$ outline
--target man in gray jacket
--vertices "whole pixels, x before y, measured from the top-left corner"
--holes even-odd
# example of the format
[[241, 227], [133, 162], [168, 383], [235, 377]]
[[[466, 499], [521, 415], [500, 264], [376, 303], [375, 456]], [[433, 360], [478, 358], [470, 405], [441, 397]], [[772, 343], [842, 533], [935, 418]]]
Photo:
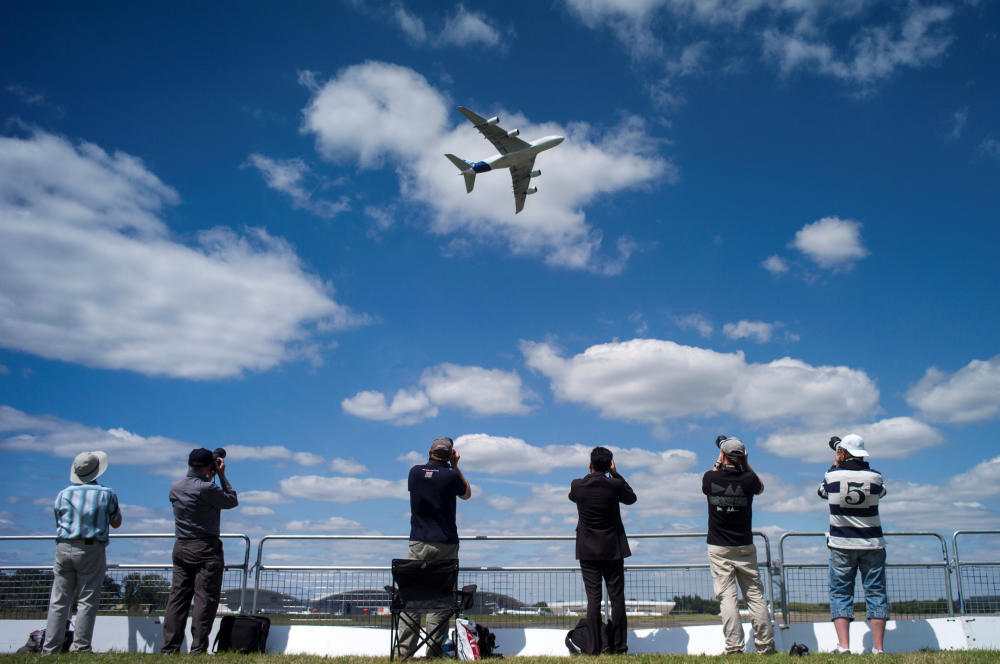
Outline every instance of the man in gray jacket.
[[[164, 643], [160, 652], [169, 653], [179, 652], [183, 639], [189, 609], [193, 597], [191, 653], [205, 653], [220, 599], [224, 567], [223, 548], [220, 538], [220, 510], [237, 507], [237, 495], [225, 476], [225, 458], [216, 458], [210, 450], [199, 448], [190, 452], [187, 476], [172, 483], [169, 496], [174, 511], [176, 540], [173, 550], [173, 578], [171, 591], [165, 610], [163, 627]], [[221, 485], [214, 484], [212, 480], [217, 474]]]

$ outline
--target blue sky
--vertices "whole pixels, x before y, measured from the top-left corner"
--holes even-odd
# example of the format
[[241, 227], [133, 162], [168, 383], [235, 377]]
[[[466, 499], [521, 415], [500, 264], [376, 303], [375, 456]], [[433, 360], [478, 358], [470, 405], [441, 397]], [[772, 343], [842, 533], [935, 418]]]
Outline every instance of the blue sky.
[[[570, 478], [583, 475], [591, 446], [610, 445], [640, 499], [626, 514], [630, 532], [703, 531], [706, 512], [698, 478], [714, 459], [717, 433], [743, 437], [768, 489], [756, 504], [755, 525], [766, 532], [823, 529], [826, 517], [814, 489], [830, 459], [828, 436], [861, 432], [888, 484], [882, 517], [891, 530], [1000, 527], [1000, 460], [993, 437], [1000, 409], [1000, 275], [994, 255], [1000, 239], [1000, 9], [995, 2], [818, 2], [694, 0], [559, 0], [492, 7], [469, 3], [153, 3], [5, 5], [0, 23], [0, 443], [8, 471], [0, 507], [0, 532], [50, 533], [49, 505], [79, 450], [104, 449], [112, 456], [105, 483], [118, 489], [131, 532], [170, 532], [168, 488], [192, 447], [226, 446], [241, 506], [223, 520], [225, 530], [250, 533], [408, 533], [405, 471], [437, 435], [454, 436], [476, 495], [459, 510], [462, 533], [572, 533], [576, 512], [565, 497]], [[568, 140], [538, 158], [537, 192], [516, 217], [506, 172], [482, 174], [470, 195], [444, 152], [478, 161], [494, 152], [455, 106], [465, 105], [530, 139], [558, 132]]]

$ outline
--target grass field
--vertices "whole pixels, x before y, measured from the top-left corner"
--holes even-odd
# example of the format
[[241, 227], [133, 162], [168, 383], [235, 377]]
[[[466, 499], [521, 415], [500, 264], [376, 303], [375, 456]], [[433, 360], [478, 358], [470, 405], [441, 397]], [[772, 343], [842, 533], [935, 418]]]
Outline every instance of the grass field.
[[[810, 654], [806, 660], [784, 654], [763, 657], [753, 654], [730, 656], [653, 655], [646, 654], [567, 658], [563, 657], [526, 657], [506, 658], [520, 664], [558, 664], [594, 662], [598, 664], [684, 664], [690, 662], [718, 662], [728, 664], [848, 664], [858, 661], [877, 662], [881, 664], [994, 664], [1000, 660], [1000, 651], [937, 651], [876, 656], [856, 655]], [[165, 664], [181, 661], [197, 661], [209, 656], [218, 664], [388, 664], [388, 657], [344, 657], [326, 658], [317, 656], [256, 654], [252, 655], [226, 654], [199, 656], [120, 653], [98, 653], [94, 654], [67, 654], [46, 658], [46, 662], [77, 662], [89, 664], [127, 664], [131, 662], [146, 664]], [[40, 661], [38, 654], [14, 655], [0, 655], [0, 664]], [[455, 660], [439, 660], [445, 662]]]

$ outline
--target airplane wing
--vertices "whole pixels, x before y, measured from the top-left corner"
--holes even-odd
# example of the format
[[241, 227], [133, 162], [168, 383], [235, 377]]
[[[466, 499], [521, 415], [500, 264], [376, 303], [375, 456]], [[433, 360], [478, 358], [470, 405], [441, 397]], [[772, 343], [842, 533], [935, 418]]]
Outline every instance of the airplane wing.
[[518, 138], [508, 136], [508, 131], [503, 129], [496, 124], [489, 124], [488, 120], [484, 118], [464, 107], [459, 106], [458, 109], [495, 147], [502, 156], [514, 151], [529, 147], [528, 143]]
[[534, 157], [530, 161], [522, 165], [509, 167], [512, 179], [515, 202], [516, 213], [519, 213], [524, 207], [530, 180], [530, 173], [533, 171]]

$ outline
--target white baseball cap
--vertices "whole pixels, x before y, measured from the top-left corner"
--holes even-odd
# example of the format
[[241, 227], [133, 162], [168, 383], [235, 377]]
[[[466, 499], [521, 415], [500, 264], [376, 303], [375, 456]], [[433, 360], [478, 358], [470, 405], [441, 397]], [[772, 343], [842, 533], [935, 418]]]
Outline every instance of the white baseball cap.
[[842, 448], [852, 456], [857, 457], [866, 457], [871, 454], [865, 448], [864, 440], [860, 435], [854, 434], [847, 434], [837, 445], [838, 448]]

